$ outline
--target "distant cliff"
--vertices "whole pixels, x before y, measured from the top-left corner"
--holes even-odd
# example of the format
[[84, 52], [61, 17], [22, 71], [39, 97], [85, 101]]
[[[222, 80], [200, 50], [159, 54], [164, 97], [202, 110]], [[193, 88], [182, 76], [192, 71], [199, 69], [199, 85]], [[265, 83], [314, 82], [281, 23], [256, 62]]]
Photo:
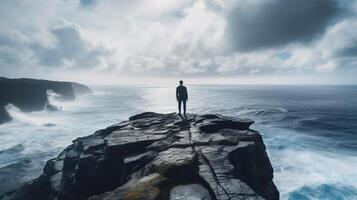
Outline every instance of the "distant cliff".
[[24, 112], [38, 111], [43, 109], [48, 102], [47, 91], [50, 90], [60, 95], [60, 98], [64, 100], [74, 100], [76, 95], [92, 92], [87, 86], [78, 83], [68, 82], [50, 81], [46, 80], [26, 79], [11, 79], [0, 77], [0, 124], [7, 121], [11, 119], [4, 107], [9, 103], [14, 105]]
[[256, 131], [249, 129], [253, 121], [246, 119], [232, 118], [214, 114], [202, 115], [189, 115], [186, 120], [175, 114], [161, 114], [148, 112], [130, 117], [129, 120], [98, 131], [91, 135], [74, 140], [72, 145], [68, 146], [58, 157], [48, 161], [41, 176], [8, 195], [4, 199], [25, 200], [133, 200], [187, 200], [191, 199], [220, 200], [239, 200], [244, 199], [255, 200], [262, 199], [275, 200], [279, 199], [279, 193], [273, 181], [273, 169], [267, 154], [261, 135]]

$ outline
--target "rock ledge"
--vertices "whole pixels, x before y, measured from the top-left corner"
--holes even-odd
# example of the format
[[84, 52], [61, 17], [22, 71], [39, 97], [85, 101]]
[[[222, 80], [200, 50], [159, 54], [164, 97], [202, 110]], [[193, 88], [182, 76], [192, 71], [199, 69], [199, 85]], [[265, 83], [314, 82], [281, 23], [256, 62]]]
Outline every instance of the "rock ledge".
[[142, 200], [171, 199], [175, 200], [182, 199], [216, 199], [220, 200], [231, 199], [263, 199], [274, 200], [279, 199], [279, 193], [273, 182], [273, 169], [267, 155], [261, 135], [256, 131], [249, 129], [253, 121], [246, 119], [240, 119], [211, 114], [205, 115], [188, 115], [186, 120], [175, 114], [162, 114], [147, 112], [130, 117], [129, 121], [125, 121], [96, 132], [91, 135], [74, 140], [72, 145], [68, 146], [57, 158], [48, 161], [41, 176], [9, 195], [7, 199], [40, 200], [44, 199], [73, 200], [83, 199], [96, 200], [125, 200], [133, 199]]

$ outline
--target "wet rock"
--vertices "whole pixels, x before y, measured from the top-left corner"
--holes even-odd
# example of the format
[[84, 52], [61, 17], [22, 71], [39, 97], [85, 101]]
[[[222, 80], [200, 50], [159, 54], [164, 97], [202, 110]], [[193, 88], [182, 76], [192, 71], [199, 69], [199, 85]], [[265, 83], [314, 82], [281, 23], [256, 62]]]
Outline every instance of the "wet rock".
[[170, 200], [181, 200], [185, 199], [190, 200], [209, 200], [213, 199], [207, 189], [206, 189], [202, 186], [198, 184], [189, 184], [185, 185], [178, 185], [171, 189], [170, 194]]
[[143, 177], [138, 180], [133, 180], [111, 192], [108, 192], [101, 195], [91, 197], [87, 200], [145, 200], [154, 200], [159, 199], [160, 195], [160, 190], [167, 180], [166, 178], [158, 174], [153, 174]]
[[214, 114], [202, 115], [188, 115], [185, 119], [173, 113], [165, 114], [147, 112], [130, 117], [129, 120], [98, 131], [91, 135], [74, 140], [72, 145], [68, 146], [58, 157], [47, 162], [43, 175], [7, 196], [8, 199], [19, 199], [26, 200], [30, 199], [77, 200], [87, 199], [94, 200], [126, 200], [136, 199], [140, 200], [197, 199], [215, 199], [219, 200], [232, 199], [263, 199], [274, 200], [279, 199], [279, 193], [273, 182], [273, 169], [269, 160], [262, 138], [259, 133], [248, 128], [254, 122], [248, 119], [237, 119]]
[[171, 148], [158, 154], [158, 156], [151, 162], [149, 166], [151, 170], [162, 175], [162, 176], [166, 177], [179, 181], [192, 178], [189, 176], [196, 174], [195, 171], [197, 171], [197, 165], [198, 160], [197, 158], [198, 154], [192, 150], [192, 148]]
[[249, 119], [235, 119], [224, 117], [225, 118], [216, 119], [204, 120], [204, 123], [200, 126], [200, 130], [203, 132], [208, 133], [213, 133], [218, 131], [222, 129], [230, 129], [241, 130], [245, 130], [249, 129], [249, 126], [255, 122]]

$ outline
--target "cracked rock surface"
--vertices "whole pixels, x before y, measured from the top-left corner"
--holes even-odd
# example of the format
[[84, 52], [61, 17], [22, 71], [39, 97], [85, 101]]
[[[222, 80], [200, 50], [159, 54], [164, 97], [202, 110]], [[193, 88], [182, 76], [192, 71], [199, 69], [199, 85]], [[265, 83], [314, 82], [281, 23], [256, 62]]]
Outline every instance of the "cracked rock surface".
[[273, 169], [267, 154], [261, 135], [256, 131], [249, 129], [253, 121], [246, 119], [240, 119], [211, 114], [205, 115], [189, 115], [185, 119], [173, 113], [169, 114], [162, 114], [147, 112], [133, 116], [128, 120], [98, 131], [91, 135], [74, 140], [72, 145], [68, 146], [58, 157], [48, 161], [41, 176], [8, 195], [5, 199], [40, 200], [80, 200], [84, 199], [95, 200], [155, 200], [204, 199], [208, 200], [263, 199], [274, 200], [279, 199], [279, 193], [273, 182]]

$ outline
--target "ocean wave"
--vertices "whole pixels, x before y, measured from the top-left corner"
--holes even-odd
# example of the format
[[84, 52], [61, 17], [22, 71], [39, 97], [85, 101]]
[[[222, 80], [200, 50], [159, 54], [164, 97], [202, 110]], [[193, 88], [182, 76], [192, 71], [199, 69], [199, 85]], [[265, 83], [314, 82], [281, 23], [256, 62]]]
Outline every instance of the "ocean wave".
[[7, 149], [0, 150], [0, 156], [4, 155], [5, 154], [10, 154], [17, 153], [23, 150], [24, 150], [24, 146], [21, 142], [20, 144], [17, 144]]
[[6, 166], [17, 163], [18, 161], [18, 156], [21, 152], [25, 150], [25, 148], [23, 144], [21, 143], [19, 144], [17, 144], [9, 148], [1, 150], [0, 153], [0, 168], [6, 167]]
[[59, 108], [60, 106], [61, 108], [61, 101], [59, 100], [61, 96], [61, 95], [56, 93], [51, 90], [47, 90], [47, 97], [49, 105], [51, 105]]
[[[303, 149], [293, 149], [294, 144], [284, 144], [288, 147], [284, 150], [278, 149], [270, 149], [270, 153], [275, 171], [274, 175], [276, 183], [281, 193], [282, 199], [345, 199], [351, 192], [355, 195], [357, 186], [357, 172], [355, 169], [355, 163], [357, 163], [357, 158], [353, 155], [344, 155], [340, 153], [328, 153], [317, 150], [313, 151], [310, 149], [307, 151]], [[299, 139], [295, 145], [305, 141]], [[342, 182], [345, 186], [341, 186]]]
[[48, 101], [44, 107], [45, 110], [50, 111], [58, 111], [62, 110], [62, 107], [60, 99], [62, 95], [56, 93], [51, 90], [47, 90], [47, 101]]
[[260, 117], [275, 115], [278, 114], [278, 115], [282, 115], [288, 112], [288, 110], [284, 108], [276, 107], [278, 108], [271, 107], [270, 109], [269, 107], [265, 108], [250, 108], [244, 107], [237, 112], [241, 115], [255, 116]]
[[209, 108], [205, 111], [207, 112], [214, 113], [219, 113], [231, 116], [246, 117], [262, 117], [275, 115], [284, 116], [286, 112], [287, 113], [290, 112], [286, 109], [281, 107], [264, 107], [266, 108], [260, 107], [241, 107], [229, 108], [225, 107], [219, 108], [213, 107], [215, 108]]
[[5, 108], [13, 120], [13, 121], [15, 121], [10, 123], [18, 122], [16, 123], [28, 124], [38, 126], [42, 126], [46, 124], [53, 123], [48, 116], [49, 116], [47, 112], [45, 111], [39, 111], [28, 113], [23, 112], [18, 108], [12, 104], [8, 104]]
[[320, 122], [319, 122], [319, 118], [317, 117], [307, 117], [305, 118], [298, 118], [293, 121], [292, 120], [291, 127], [296, 129], [301, 128], [310, 128], [317, 125], [317, 123], [322, 123]]
[[324, 184], [308, 186], [304, 186], [297, 190], [289, 194], [288, 199], [301, 200], [321, 200], [319, 199], [328, 200], [355, 200], [357, 196], [357, 190], [356, 188], [352, 186], [339, 183], [331, 183], [329, 184]]
[[0, 169], [0, 182], [6, 184], [0, 184], [0, 196], [1, 196], [6, 193], [11, 191], [28, 181], [38, 176], [38, 172], [30, 171], [31, 172], [26, 171], [32, 167], [31, 159], [23, 158], [15, 161], [5, 166], [1, 166]]
[[23, 112], [17, 107], [12, 104], [9, 104], [5, 106], [6, 111], [7, 111], [13, 120], [16, 121], [23, 122], [31, 124], [37, 124], [37, 121], [35, 120], [30, 116], [29, 116]]
[[355, 125], [355, 121], [346, 119], [344, 120], [340, 120], [333, 117], [319, 117], [315, 116], [317, 117], [296, 117], [295, 119], [288, 121], [288, 119], [284, 119], [285, 122], [288, 123], [288, 127], [297, 130], [303, 131], [307, 131], [311, 133], [318, 134], [322, 136], [331, 137], [339, 137], [348, 135], [352, 136], [356, 134], [355, 130], [351, 131]]

